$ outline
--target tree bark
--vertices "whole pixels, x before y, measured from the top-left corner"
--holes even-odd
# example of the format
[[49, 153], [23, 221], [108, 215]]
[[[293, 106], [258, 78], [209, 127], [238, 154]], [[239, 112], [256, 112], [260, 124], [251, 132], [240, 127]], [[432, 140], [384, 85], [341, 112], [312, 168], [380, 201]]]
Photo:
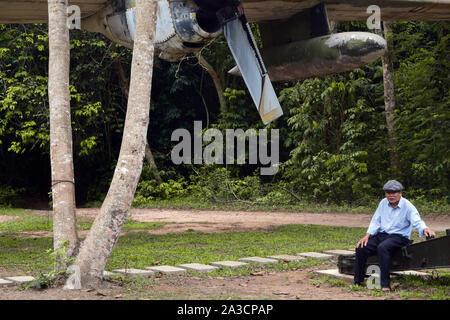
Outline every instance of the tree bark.
[[[400, 158], [397, 149], [397, 144], [395, 134], [394, 122], [395, 104], [395, 99], [392, 58], [390, 51], [392, 44], [389, 40], [391, 31], [390, 24], [391, 23], [383, 22], [384, 30], [384, 37], [388, 43], [388, 48], [381, 58], [382, 58], [383, 74], [384, 91], [385, 111], [386, 123], [388, 134], [388, 143], [390, 163], [391, 174], [393, 178], [398, 178], [400, 175]], [[377, 30], [378, 35], [382, 35], [381, 30]]]
[[77, 253], [79, 242], [78, 238], [75, 211], [75, 185], [74, 174], [71, 118], [69, 84], [70, 66], [70, 47], [69, 30], [67, 23], [66, 3], [56, 0], [48, 0], [49, 29], [49, 75], [48, 86], [50, 117], [50, 151], [52, 186], [54, 251], [60, 251], [66, 245], [65, 254], [55, 263], [55, 267], [60, 270], [67, 268], [67, 261], [63, 258], [69, 258]]
[[147, 162], [151, 168], [155, 177], [155, 178], [160, 185], [163, 181], [160, 175], [150, 147], [148, 141], [146, 141], [145, 152], [145, 158]]
[[[82, 287], [99, 284], [102, 279], [104, 269], [116, 243], [125, 220], [129, 212], [142, 169], [149, 118], [151, 85], [153, 64], [154, 42], [154, 37], [156, 26], [157, 0], [136, 0], [136, 30], [131, 71], [131, 81], [123, 139], [118, 161], [109, 191], [85, 241], [83, 242], [76, 260], [75, 267], [79, 268], [79, 274]], [[66, 284], [74, 278], [70, 277]]]
[[[118, 73], [121, 88], [126, 98], [128, 99], [129, 95], [129, 86], [128, 84], [129, 82], [126, 75], [121, 63], [117, 58], [114, 62], [116, 69], [117, 75]], [[163, 181], [160, 175], [155, 161], [150, 147], [148, 141], [146, 140], [145, 154], [145, 158], [147, 162], [150, 166], [155, 177], [155, 179], [159, 182], [157, 183], [162, 183]]]
[[223, 91], [224, 92], [222, 83], [213, 67], [207, 62], [201, 54], [201, 50], [197, 55], [198, 60], [200, 65], [205, 69], [212, 79], [214, 83], [218, 97], [220, 106], [220, 110], [221, 112], [225, 111], [226, 107], [226, 101], [223, 95]]
[[129, 81], [126, 75], [121, 63], [119, 59], [118, 58], [114, 60], [114, 64], [116, 69], [116, 72], [119, 77], [119, 80], [122, 91], [126, 98], [128, 99], [129, 95]]

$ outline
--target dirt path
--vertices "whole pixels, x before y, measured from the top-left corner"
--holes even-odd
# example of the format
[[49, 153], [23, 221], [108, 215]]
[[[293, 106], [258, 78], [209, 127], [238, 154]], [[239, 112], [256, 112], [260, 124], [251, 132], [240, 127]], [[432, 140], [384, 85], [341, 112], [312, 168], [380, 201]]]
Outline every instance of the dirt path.
[[372, 300], [376, 299], [387, 300], [395, 300], [400, 298], [399, 294], [394, 292], [380, 297], [370, 296], [360, 291], [351, 291], [346, 287], [334, 286], [328, 283], [315, 284], [309, 276], [310, 272], [326, 266], [295, 270], [275, 272], [266, 272], [257, 276], [204, 277], [188, 276], [164, 276], [154, 279], [148, 284], [142, 284], [132, 289], [115, 285], [110, 283], [103, 288], [86, 290], [76, 290], [70, 291], [59, 288], [40, 290], [21, 290], [12, 287], [6, 288], [0, 288], [0, 300], [15, 300], [19, 299], [30, 300], [106, 300], [117, 299], [134, 300], [138, 299], [159, 300], [173, 299], [180, 300], [209, 300], [213, 299], [226, 300], [230, 299], [307, 300]]
[[[139, 222], [168, 222], [170, 223], [157, 230], [148, 231], [152, 233], [159, 234], [178, 232], [183, 232], [187, 230], [192, 230], [206, 232], [245, 231], [260, 231], [269, 230], [274, 227], [282, 225], [293, 224], [310, 224], [330, 226], [365, 227], [369, 225], [372, 215], [366, 214], [342, 213], [318, 213], [296, 212], [269, 212], [225, 211], [189, 210], [153, 209], [132, 209], [128, 217]], [[450, 215], [434, 215], [424, 217], [425, 222], [432, 230], [439, 231], [444, 231], [450, 227]], [[77, 209], [77, 217], [91, 218], [95, 218], [100, 209]], [[49, 211], [33, 211], [33, 214], [47, 215]]]

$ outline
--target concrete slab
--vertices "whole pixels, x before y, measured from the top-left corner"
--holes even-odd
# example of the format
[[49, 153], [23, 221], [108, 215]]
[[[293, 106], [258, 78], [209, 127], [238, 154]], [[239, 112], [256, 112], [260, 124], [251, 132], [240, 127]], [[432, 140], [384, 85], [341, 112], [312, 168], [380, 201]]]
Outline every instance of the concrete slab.
[[119, 273], [128, 276], [133, 276], [137, 277], [138, 276], [145, 277], [149, 277], [154, 276], [154, 272], [149, 270], [136, 269], [132, 268], [127, 268], [129, 269], [121, 269], [113, 270], [113, 273]]
[[6, 277], [3, 279], [14, 282], [14, 284], [21, 284], [33, 281], [35, 280], [35, 278], [31, 276], [17, 276], [13, 277]]
[[106, 271], [104, 271], [103, 274], [103, 278], [106, 279], [111, 277], [114, 276], [118, 275], [117, 273]]
[[431, 274], [424, 272], [412, 270], [404, 270], [406, 271], [401, 271], [391, 272], [392, 274], [401, 276], [406, 275], [413, 275], [425, 277], [425, 276], [429, 276]]
[[307, 259], [304, 257], [293, 255], [282, 254], [280, 255], [276, 255], [268, 256], [268, 258], [270, 258], [285, 261], [291, 262], [292, 261], [301, 261]]
[[316, 259], [324, 259], [324, 260], [333, 258], [334, 256], [332, 255], [315, 252], [306, 252], [302, 253], [297, 253], [297, 255], [305, 257], [308, 257]]
[[342, 250], [339, 249], [335, 250], [324, 250], [323, 253], [327, 254], [336, 255], [340, 255], [353, 254], [355, 253], [354, 249], [353, 251], [349, 250]]
[[188, 270], [199, 272], [211, 272], [218, 269], [218, 267], [197, 263], [192, 263], [188, 264], [181, 264], [177, 266], [179, 267]]
[[177, 275], [184, 274], [186, 273], [186, 269], [174, 267], [172, 266], [155, 266], [153, 267], [146, 267], [146, 270], [150, 270], [155, 272], [158, 273], [173, 275]]
[[[316, 270], [315, 272], [317, 273], [345, 279], [353, 280], [353, 276], [351, 275], [344, 274], [340, 273], [338, 269], [328, 269], [326, 270]], [[404, 275], [412, 275], [425, 276], [429, 275], [428, 273], [417, 271], [411, 270], [409, 270], [405, 271], [391, 272], [393, 278], [396, 278], [397, 276]], [[376, 274], [366, 274], [372, 276], [376, 278], [380, 276]]]
[[248, 265], [248, 263], [241, 262], [235, 261], [218, 261], [216, 262], [212, 262], [211, 265], [216, 266], [222, 268], [237, 268], [242, 267]]
[[351, 275], [350, 275], [339, 273], [339, 270], [337, 269], [328, 269], [326, 270], [316, 270], [315, 272], [317, 273], [331, 276], [341, 278], [353, 280], [353, 276]]
[[279, 261], [275, 259], [272, 259], [260, 257], [244, 257], [246, 258], [241, 258], [237, 260], [240, 261], [253, 263], [266, 264], [274, 263], [278, 263]]
[[14, 284], [14, 282], [12, 281], [7, 280], [3, 279], [0, 279], [0, 287], [6, 287], [13, 286]]

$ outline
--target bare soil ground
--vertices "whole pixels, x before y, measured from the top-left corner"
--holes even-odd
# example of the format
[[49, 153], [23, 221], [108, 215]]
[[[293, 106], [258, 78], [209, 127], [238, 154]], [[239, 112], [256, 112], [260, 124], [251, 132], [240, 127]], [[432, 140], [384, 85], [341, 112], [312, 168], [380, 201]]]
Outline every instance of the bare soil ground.
[[[312, 284], [308, 273], [320, 269], [330, 269], [329, 265], [325, 261], [322, 265], [303, 269], [275, 272], [263, 272], [257, 275], [224, 277], [165, 276], [154, 279], [149, 285], [143, 286], [134, 290], [111, 283], [106, 283], [105, 287], [100, 289], [67, 291], [57, 288], [42, 290], [20, 290], [16, 287], [0, 288], [0, 299], [9, 300], [32, 300], [36, 299], [57, 300], [152, 299], [219, 299], [240, 298], [244, 299], [335, 300], [349, 300], [400, 299], [400, 295], [394, 291], [390, 294], [379, 297], [369, 296], [363, 292], [349, 290], [345, 287], [334, 286], [330, 283]], [[189, 230], [208, 232], [253, 231], [267, 231], [276, 226], [291, 224], [312, 224], [334, 226], [367, 227], [372, 215], [360, 214], [334, 213], [299, 213], [226, 211], [177, 210], [144, 209], [131, 209], [130, 218], [139, 222], [170, 222], [158, 230], [149, 230], [148, 232], [157, 234], [183, 232]], [[450, 215], [437, 215], [424, 217], [428, 226], [435, 231], [442, 231], [450, 227]], [[100, 209], [77, 209], [78, 218], [95, 218]], [[49, 211], [33, 211], [32, 214], [48, 216]], [[43, 236], [47, 234], [40, 232], [33, 232], [33, 236]], [[350, 283], [350, 279], [345, 282]]]
[[17, 219], [19, 217], [15, 216], [10, 216], [0, 215], [0, 223], [8, 222], [8, 221]]
[[143, 285], [135, 289], [131, 289], [107, 282], [103, 288], [67, 291], [60, 288], [54, 288], [42, 290], [20, 290], [16, 287], [0, 288], [0, 299], [5, 300], [112, 300], [119, 299], [132, 300], [136, 299], [143, 300], [163, 300], [167, 299], [186, 300], [203, 300], [218, 299], [222, 300], [235, 299], [245, 299], [296, 300], [371, 300], [376, 299], [387, 300], [400, 299], [399, 295], [394, 292], [388, 295], [378, 297], [370, 296], [358, 291], [351, 291], [345, 287], [333, 286], [327, 283], [313, 285], [308, 274], [313, 271], [325, 267], [315, 267], [306, 269], [275, 272], [267, 272], [261, 275], [247, 276], [213, 277], [202, 278], [193, 276], [164, 276], [155, 279], [148, 285]]
[[[277, 226], [291, 224], [310, 224], [330, 226], [363, 227], [368, 227], [372, 216], [367, 214], [341, 213], [318, 213], [296, 212], [269, 212], [227, 211], [187, 210], [151, 209], [132, 209], [129, 214], [129, 218], [139, 222], [167, 222], [170, 223], [156, 230], [149, 230], [148, 233], [159, 234], [182, 232], [190, 230], [205, 232], [253, 231], [260, 231], [269, 230]], [[433, 231], [444, 231], [450, 227], [450, 215], [435, 215], [423, 217], [426, 223]], [[96, 207], [87, 209], [77, 209], [76, 213], [78, 218], [95, 218], [99, 211]], [[48, 216], [49, 211], [33, 211], [32, 214]]]

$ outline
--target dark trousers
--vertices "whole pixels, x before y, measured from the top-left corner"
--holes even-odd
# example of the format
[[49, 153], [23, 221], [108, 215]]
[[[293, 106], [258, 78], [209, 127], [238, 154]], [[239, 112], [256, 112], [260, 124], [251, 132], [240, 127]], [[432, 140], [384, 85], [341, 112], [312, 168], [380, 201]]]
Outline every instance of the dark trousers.
[[370, 237], [366, 246], [361, 248], [356, 248], [355, 272], [354, 277], [354, 281], [357, 283], [363, 283], [366, 272], [366, 263], [369, 256], [377, 255], [380, 271], [380, 281], [381, 287], [390, 287], [390, 271], [391, 257], [393, 252], [409, 243], [409, 239], [400, 235], [396, 234], [379, 233]]

